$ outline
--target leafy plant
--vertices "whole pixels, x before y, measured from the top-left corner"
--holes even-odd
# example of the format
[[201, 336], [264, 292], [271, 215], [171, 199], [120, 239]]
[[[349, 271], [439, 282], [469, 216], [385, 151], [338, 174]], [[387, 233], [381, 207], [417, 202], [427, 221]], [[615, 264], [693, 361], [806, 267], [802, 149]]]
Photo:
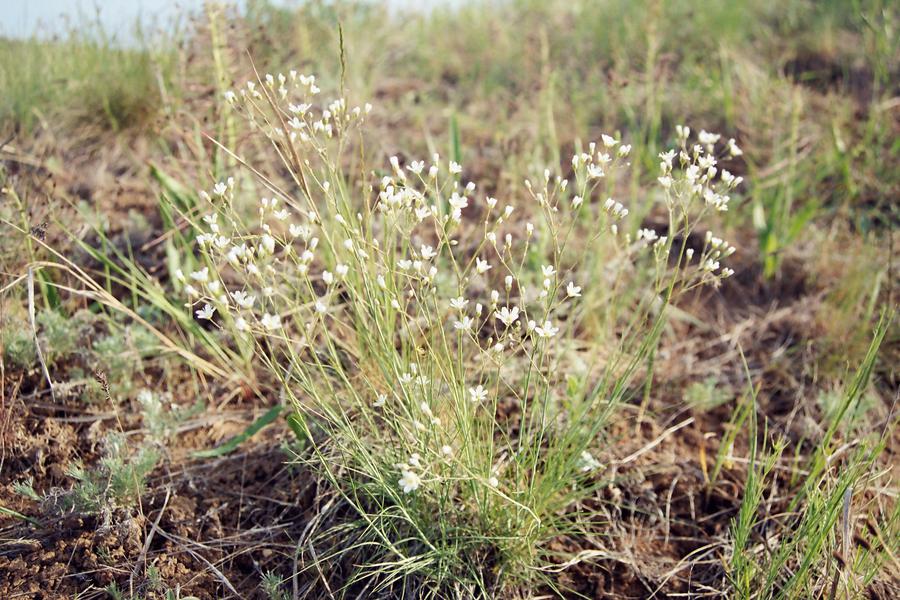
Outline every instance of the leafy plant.
[[92, 470], [77, 462], [68, 469], [68, 475], [76, 481], [74, 487], [62, 497], [63, 507], [86, 512], [105, 512], [120, 507], [130, 507], [138, 502], [145, 489], [146, 478], [154, 469], [160, 457], [159, 451], [148, 445], [142, 445], [134, 450], [128, 443], [124, 434], [112, 433], [106, 437], [103, 455], [98, 465]]

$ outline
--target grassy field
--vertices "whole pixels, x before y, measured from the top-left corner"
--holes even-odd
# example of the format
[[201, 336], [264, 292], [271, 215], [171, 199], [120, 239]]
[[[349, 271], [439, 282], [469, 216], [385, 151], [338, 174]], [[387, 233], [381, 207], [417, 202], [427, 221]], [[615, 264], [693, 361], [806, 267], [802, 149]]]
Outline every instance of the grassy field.
[[897, 480], [900, 338], [894, 257], [900, 213], [900, 10], [879, 0], [701, 2], [685, 0], [480, 0], [419, 13], [399, 13], [378, 3], [307, 1], [289, 9], [253, 1], [244, 13], [211, 3], [182, 30], [143, 37], [124, 48], [92, 24], [54, 40], [0, 41], [0, 598], [675, 598], [894, 598], [900, 596], [900, 506]]

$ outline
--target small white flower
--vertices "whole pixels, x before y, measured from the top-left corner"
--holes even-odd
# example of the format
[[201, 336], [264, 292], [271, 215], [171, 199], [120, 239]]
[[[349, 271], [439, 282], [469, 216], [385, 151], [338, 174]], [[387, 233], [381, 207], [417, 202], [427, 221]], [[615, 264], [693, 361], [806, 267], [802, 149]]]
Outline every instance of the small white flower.
[[483, 274], [492, 268], [492, 267], [487, 261], [480, 258], [476, 258], [476, 270], [478, 274]]
[[[420, 403], [420, 408], [424, 415], [430, 419], [434, 417], [433, 413], [430, 407], [426, 402]], [[413, 456], [415, 460], [414, 461], [412, 457], [409, 462], [415, 466], [419, 466], [418, 461], [419, 454], [414, 454]]]
[[402, 475], [398, 482], [398, 484], [406, 495], [416, 491], [421, 484], [421, 478], [414, 472], [410, 470], [403, 470]]
[[551, 321], [545, 320], [543, 324], [534, 326], [534, 332], [539, 336], [543, 338], [552, 338], [559, 332], [559, 328], [552, 325]]
[[334, 275], [329, 271], [325, 270], [322, 274], [322, 279], [325, 284], [330, 286], [334, 281]]
[[484, 401], [487, 398], [488, 392], [481, 384], [473, 388], [469, 388], [469, 394], [471, 402], [476, 403]]
[[240, 316], [236, 318], [234, 323], [237, 330], [243, 332], [249, 330], [249, 325], [244, 318]]
[[205, 267], [198, 271], [191, 273], [190, 277], [191, 279], [200, 283], [205, 283], [209, 281], [209, 267]]
[[708, 259], [702, 266], [703, 271], [713, 272], [719, 269], [720, 263], [712, 259]]
[[698, 135], [698, 139], [700, 143], [708, 147], [708, 152], [710, 147], [717, 143], [721, 136], [719, 134], [715, 134], [704, 131], [706, 130], [701, 130]]
[[437, 256], [437, 252], [432, 247], [427, 245], [422, 245], [420, 251], [421, 255], [424, 260], [429, 260]]
[[231, 295], [235, 303], [240, 307], [246, 309], [252, 308], [255, 302], [256, 298], [255, 296], [249, 295], [244, 292], [239, 290], [232, 293]]
[[458, 297], [450, 300], [450, 304], [451, 308], [461, 311], [463, 311], [470, 301], [462, 297]]
[[387, 400], [387, 396], [384, 394], [379, 394], [376, 399], [373, 403], [373, 407], [380, 407], [384, 406]]
[[454, 192], [448, 201], [450, 207], [456, 210], [460, 210], [468, 206], [468, 198], [465, 196], [461, 196], [456, 192]]
[[505, 306], [498, 311], [495, 311], [494, 316], [503, 323], [506, 327], [510, 327], [519, 317], [519, 309], [516, 305], [511, 309]]
[[453, 452], [453, 449], [448, 445], [443, 445], [441, 449], [441, 453], [448, 457], [452, 456]]
[[583, 198], [580, 196], [575, 196], [572, 200], [572, 204], [573, 208], [579, 208], [583, 202]]
[[315, 304], [315, 311], [320, 314], [323, 314], [327, 312], [328, 308], [327, 304], [320, 300], [317, 300]]
[[567, 286], [566, 290], [567, 296], [571, 298], [580, 297], [582, 288], [580, 286], [576, 286], [574, 283], [570, 281]]
[[612, 147], [619, 143], [619, 142], [612, 137], [605, 134], [601, 134], [601, 139], [604, 145], [608, 148]]
[[488, 478], [487, 482], [489, 486], [493, 488], [497, 488], [499, 486], [499, 482], [497, 478], [498, 477], [492, 476]]
[[196, 317], [199, 319], [211, 320], [216, 309], [207, 303], [203, 308], [196, 311]]
[[335, 266], [335, 271], [339, 277], [344, 278], [348, 274], [349, 270], [348, 265], [343, 264], [339, 264]]
[[587, 172], [589, 179], [596, 179], [604, 177], [604, 173], [603, 168], [599, 166], [594, 164], [589, 164]]
[[542, 265], [541, 269], [544, 277], [547, 278], [552, 277], [556, 271], [553, 265]]
[[261, 250], [263, 250], [268, 254], [273, 254], [275, 250], [275, 240], [272, 236], [268, 234], [264, 234], [261, 239]]
[[219, 182], [215, 184], [213, 190], [214, 194], [218, 196], [223, 196], [227, 191], [228, 187], [225, 182]]
[[594, 458], [589, 451], [583, 451], [580, 457], [579, 464], [581, 472], [587, 472], [595, 470], [601, 467], [601, 463]]
[[462, 166], [458, 163], [454, 161], [450, 161], [449, 168], [449, 172], [452, 174], [458, 174], [462, 172]]
[[458, 320], [454, 322], [454, 329], [461, 331], [466, 331], [470, 330], [474, 322], [472, 318], [468, 316], [464, 316], [462, 320]]
[[281, 320], [279, 314], [273, 314], [265, 313], [261, 319], [261, 324], [267, 331], [271, 331], [277, 329], [281, 327]]

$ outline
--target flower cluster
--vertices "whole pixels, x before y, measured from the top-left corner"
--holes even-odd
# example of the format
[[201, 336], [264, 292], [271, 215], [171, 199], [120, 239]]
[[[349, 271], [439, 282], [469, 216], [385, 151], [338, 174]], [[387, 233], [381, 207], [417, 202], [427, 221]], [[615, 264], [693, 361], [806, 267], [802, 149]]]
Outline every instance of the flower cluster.
[[[522, 406], [516, 448], [530, 444], [539, 453], [547, 431], [566, 418], [559, 399], [565, 384], [557, 362], [570, 349], [584, 303], [605, 296], [584, 265], [599, 264], [609, 282], [636, 274], [635, 264], [648, 260], [657, 275], [648, 284], [652, 296], [715, 281], [734, 273], [721, 264], [736, 248], [709, 233], [700, 252], [686, 245], [692, 226], [682, 216], [725, 210], [741, 178], [719, 169], [716, 148], [721, 138], [703, 131], [691, 145], [689, 128], [678, 128], [680, 147], [660, 154], [660, 192], [672, 218], [666, 236], [634, 222], [624, 202], [610, 197], [605, 181], [627, 167], [632, 148], [610, 134], [573, 155], [569, 177], [546, 170], [524, 182], [524, 201], [500, 201], [464, 178], [465, 166], [436, 154], [425, 160], [390, 157], [384, 170], [357, 188], [370, 192], [361, 198], [330, 154], [329, 139], [341, 145], [349, 128], [370, 113], [371, 105], [349, 109], [344, 98], [318, 105], [316, 78], [291, 72], [252, 82], [225, 97], [274, 143], [292, 176], [293, 188], [266, 182], [267, 194], [254, 201], [257, 223], [245, 223], [236, 207], [250, 188], [230, 177], [199, 194], [210, 210], [195, 225], [200, 269], [174, 275], [195, 316], [233, 334], [235, 342], [255, 351], [278, 374], [301, 411], [310, 410], [335, 435], [374, 450], [402, 495], [453, 486], [458, 494], [466, 480], [503, 498], [501, 489], [517, 490], [531, 478], [498, 415], [498, 403], [509, 398]], [[600, 468], [583, 439], [572, 447], [572, 476]], [[353, 468], [379, 479], [369, 459]], [[724, 152], [733, 157], [741, 152], [732, 139]]]

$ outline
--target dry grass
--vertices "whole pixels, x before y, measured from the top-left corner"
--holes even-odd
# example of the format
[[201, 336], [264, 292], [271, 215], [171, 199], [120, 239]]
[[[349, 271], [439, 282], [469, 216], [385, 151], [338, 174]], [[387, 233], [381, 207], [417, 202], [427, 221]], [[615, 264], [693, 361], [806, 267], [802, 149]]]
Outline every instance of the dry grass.
[[[172, 289], [173, 255], [185, 256], [197, 193], [240, 167], [213, 137], [284, 187], [291, 182], [267, 143], [222, 108], [221, 91], [253, 75], [249, 56], [263, 72], [298, 66], [319, 74], [329, 96], [344, 86], [352, 102], [375, 99], [367, 132], [353, 142], [368, 158], [350, 152], [339, 166], [362, 181], [374, 167], [388, 173], [387, 157], [399, 153], [403, 164], [436, 151], [465, 165], [464, 175], [501, 199], [525, 197], [521, 182], [547, 165], [569, 176], [568, 157], [607, 130], [635, 140], [632, 175], [611, 182], [611, 194], [635, 209], [623, 228], [664, 227], [663, 213], [647, 208], [659, 151], [673, 141], [675, 122], [686, 122], [736, 138], [745, 154], [732, 169], [746, 179], [729, 212], [712, 223], [740, 248], [729, 264], [737, 273], [716, 289], [700, 289], [681, 297], [598, 442], [591, 493], [566, 509], [584, 520], [541, 544], [540, 587], [504, 586], [506, 598], [565, 592], [590, 597], [893, 597], [900, 593], [897, 564], [900, 517], [896, 494], [898, 328], [889, 319], [879, 351], [870, 348], [878, 317], [894, 310], [898, 121], [896, 11], [888, 3], [748, 3], [699, 11], [692, 2], [516, 3], [487, 10], [471, 7], [402, 21], [381, 10], [311, 3], [293, 12], [259, 4], [247, 20], [219, 12], [199, 22], [177, 51], [126, 54], [76, 39], [71, 47], [18, 47], [32, 58], [0, 69], [22, 94], [5, 100], [0, 131], [19, 133], [2, 147], [0, 282], [0, 508], [0, 590], [9, 597], [260, 597], [288, 598], [377, 595], [352, 573], [373, 555], [365, 546], [335, 554], [367, 539], [354, 527], [359, 515], [331, 479], [309, 464], [309, 452], [283, 417], [231, 451], [201, 459], [194, 452], [222, 446], [287, 398], [280, 382], [259, 365], [214, 350], [215, 332], [192, 320], [175, 322], [182, 300]], [[72, 493], [85, 490], [69, 469], [78, 462], [102, 477], [117, 467], [103, 441], [113, 431], [127, 439], [126, 467], [143, 447], [160, 453], [137, 502], [109, 499], [101, 510], [71, 507]], [[574, 335], [568, 364], [608, 358], [612, 318], [599, 299]], [[52, 399], [34, 354], [25, 282], [28, 266], [36, 267], [36, 339], [47, 356], [56, 399]], [[403, 586], [378, 591], [384, 597], [470, 593], [462, 577], [437, 589], [412, 576]], [[497, 556], [489, 549], [479, 556], [486, 596], [496, 592]], [[497, 414], [514, 424], [522, 407], [501, 401]], [[41, 85], [58, 95], [46, 109], [33, 99]], [[616, 297], [623, 315], [636, 296], [629, 287]], [[137, 399], [145, 387], [163, 401], [158, 405]], [[342, 25], [345, 70], [341, 69], [338, 21]], [[860, 365], [868, 375], [856, 389], [853, 378]], [[70, 325], [41, 314], [75, 315]], [[130, 263], [147, 275], [138, 286]], [[76, 89], [79, 106], [63, 98]], [[516, 218], [534, 220], [529, 208]]]

